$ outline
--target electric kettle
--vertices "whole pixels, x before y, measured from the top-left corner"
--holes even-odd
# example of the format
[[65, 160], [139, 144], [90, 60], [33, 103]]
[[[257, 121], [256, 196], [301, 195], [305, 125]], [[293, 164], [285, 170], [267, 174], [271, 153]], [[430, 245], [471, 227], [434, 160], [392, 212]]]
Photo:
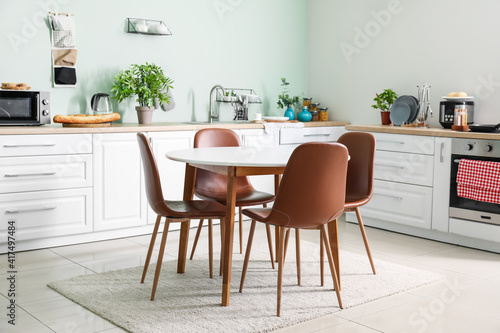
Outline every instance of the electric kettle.
[[105, 93], [97, 93], [92, 96], [91, 101], [91, 110], [92, 108], [94, 114], [108, 114], [113, 112], [110, 100], [109, 95]]

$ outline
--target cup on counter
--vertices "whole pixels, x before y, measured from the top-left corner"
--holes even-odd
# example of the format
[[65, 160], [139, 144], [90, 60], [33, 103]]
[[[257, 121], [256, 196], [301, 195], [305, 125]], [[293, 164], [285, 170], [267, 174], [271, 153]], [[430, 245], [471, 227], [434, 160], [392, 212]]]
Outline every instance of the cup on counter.
[[254, 120], [260, 121], [261, 119], [262, 121], [262, 114], [260, 113], [255, 113], [254, 116]]

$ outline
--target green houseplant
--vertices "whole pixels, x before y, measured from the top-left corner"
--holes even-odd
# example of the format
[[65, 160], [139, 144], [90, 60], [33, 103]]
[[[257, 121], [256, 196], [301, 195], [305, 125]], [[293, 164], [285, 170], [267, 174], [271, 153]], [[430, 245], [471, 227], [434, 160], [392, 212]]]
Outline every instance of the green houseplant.
[[288, 89], [289, 82], [286, 81], [286, 78], [281, 78], [282, 83], [280, 84], [283, 88], [283, 92], [282, 93], [278, 95], [278, 100], [277, 104], [279, 109], [287, 108], [286, 109], [284, 116], [288, 117], [291, 121], [295, 119], [295, 114], [292, 108], [300, 102], [300, 97], [298, 96], [290, 96]]
[[372, 100], [376, 103], [372, 105], [372, 108], [380, 110], [381, 114], [382, 125], [390, 125], [390, 109], [395, 100], [398, 98], [397, 94], [393, 90], [389, 89], [385, 89], [382, 93], [376, 95], [376, 97]]
[[132, 64], [128, 69], [120, 71], [115, 77], [111, 91], [114, 95], [114, 98], [121, 102], [129, 97], [136, 96], [136, 100], [139, 104], [136, 108], [140, 124], [151, 124], [152, 112], [156, 107], [157, 103], [166, 104], [170, 104], [170, 98], [168, 94], [169, 89], [173, 89], [172, 85], [173, 81], [165, 75], [162, 68], [154, 64], [147, 63], [140, 65], [136, 64]]

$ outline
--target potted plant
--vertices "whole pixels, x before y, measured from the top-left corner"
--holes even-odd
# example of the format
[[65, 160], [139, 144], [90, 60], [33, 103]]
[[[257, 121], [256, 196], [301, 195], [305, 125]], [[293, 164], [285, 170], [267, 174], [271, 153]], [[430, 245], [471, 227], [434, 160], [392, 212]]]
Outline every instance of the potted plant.
[[168, 94], [169, 89], [173, 89], [172, 85], [173, 81], [165, 75], [161, 67], [154, 64], [151, 64], [147, 63], [142, 65], [135, 64], [131, 65], [130, 68], [119, 72], [115, 77], [113, 86], [111, 91], [114, 95], [114, 98], [121, 102], [126, 99], [133, 96], [137, 96], [136, 100], [139, 104], [136, 108], [139, 124], [151, 124], [152, 114], [157, 104], [170, 104], [170, 97]]
[[372, 108], [380, 109], [381, 115], [382, 125], [388, 125], [391, 123], [390, 118], [390, 109], [392, 105], [397, 98], [397, 94], [391, 89], [386, 89], [381, 93], [376, 95], [376, 96], [373, 100], [377, 103], [372, 105]]
[[289, 95], [288, 87], [286, 87], [290, 84], [286, 81], [286, 78], [281, 78], [282, 83], [280, 84], [283, 88], [283, 90], [282, 94], [278, 95], [278, 100], [277, 104], [279, 109], [282, 109], [286, 107], [286, 110], [284, 116], [289, 118], [290, 120], [294, 120], [295, 118], [295, 114], [293, 108], [293, 106], [297, 105], [300, 101], [300, 100], [299, 96], [293, 96], [293, 97]]
[[229, 102], [238, 100], [237, 99], [237, 95], [233, 90], [229, 91], [230, 90], [226, 91], [225, 90], [225, 95], [223, 97], [224, 101]]

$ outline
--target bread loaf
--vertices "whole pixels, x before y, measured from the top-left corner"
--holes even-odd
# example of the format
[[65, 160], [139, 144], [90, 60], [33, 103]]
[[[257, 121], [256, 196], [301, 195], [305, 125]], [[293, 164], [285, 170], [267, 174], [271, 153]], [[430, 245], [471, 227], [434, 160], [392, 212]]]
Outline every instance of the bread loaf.
[[20, 90], [28, 90], [32, 87], [29, 87], [27, 83], [11, 83], [9, 82], [5, 83], [5, 82], [1, 84], [1, 89]]
[[57, 115], [53, 117], [53, 122], [58, 123], [84, 124], [96, 124], [100, 123], [111, 122], [120, 119], [120, 113], [110, 113], [112, 114], [100, 115], [87, 115], [83, 114], [69, 115]]
[[466, 97], [468, 96], [466, 92], [451, 92], [447, 94], [447, 97]]

